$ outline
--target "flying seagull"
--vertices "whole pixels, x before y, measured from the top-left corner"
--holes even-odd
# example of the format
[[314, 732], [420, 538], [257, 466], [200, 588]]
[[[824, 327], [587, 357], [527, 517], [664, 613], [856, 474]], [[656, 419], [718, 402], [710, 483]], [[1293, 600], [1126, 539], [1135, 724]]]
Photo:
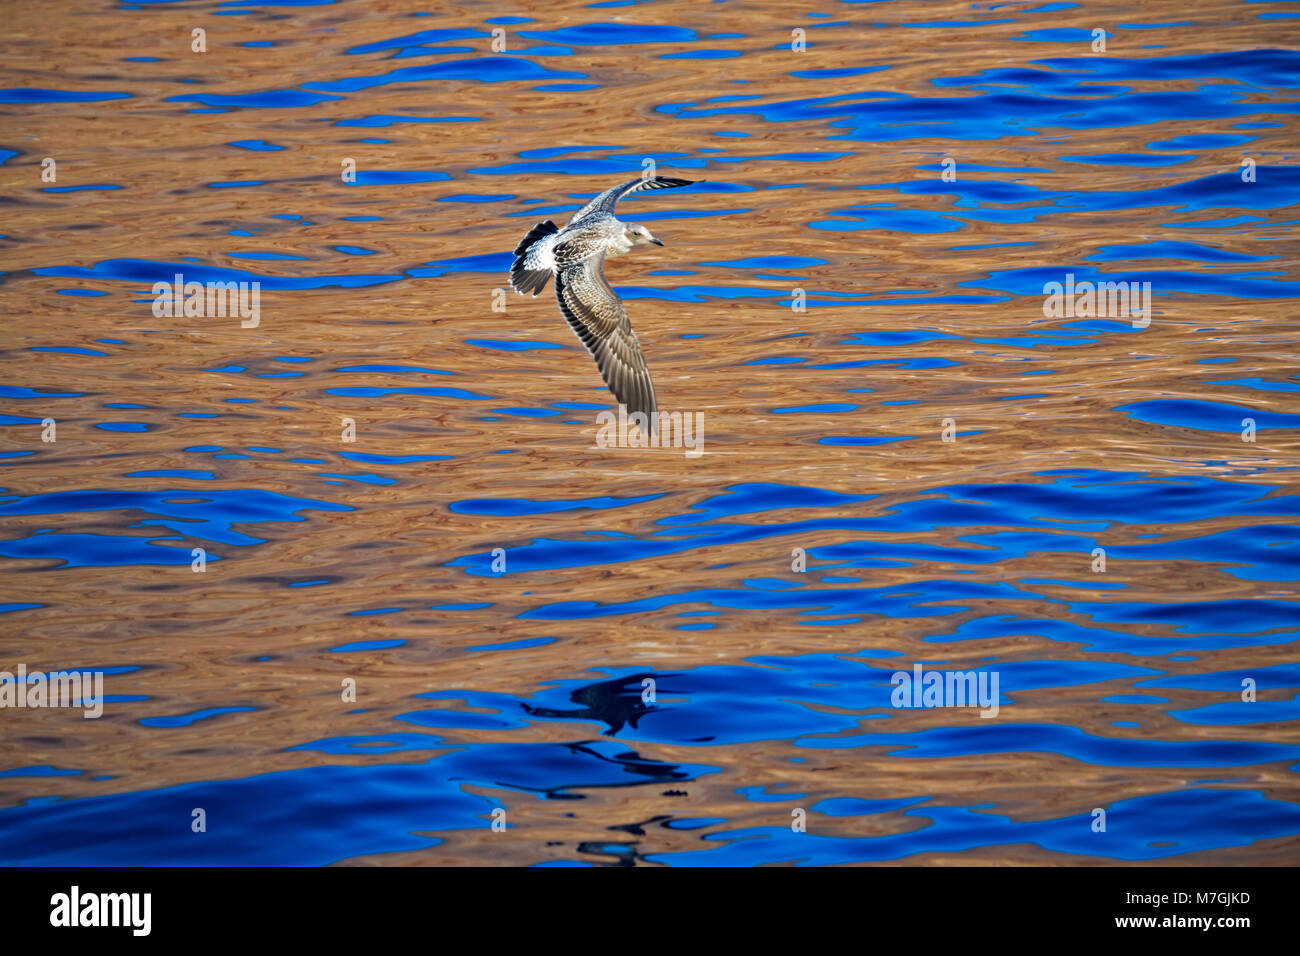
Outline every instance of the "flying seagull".
[[616, 204], [623, 196], [644, 190], [686, 186], [695, 181], [660, 176], [632, 180], [602, 192], [571, 218], [562, 230], [549, 220], [534, 225], [514, 251], [515, 258], [509, 278], [516, 293], [537, 295], [554, 274], [558, 304], [565, 319], [594, 358], [606, 385], [630, 415], [642, 411], [653, 428], [657, 406], [651, 377], [622, 300], [616, 295], [604, 275], [604, 260], [625, 254], [637, 246], [651, 243], [663, 245], [646, 227], [622, 222], [612, 214]]

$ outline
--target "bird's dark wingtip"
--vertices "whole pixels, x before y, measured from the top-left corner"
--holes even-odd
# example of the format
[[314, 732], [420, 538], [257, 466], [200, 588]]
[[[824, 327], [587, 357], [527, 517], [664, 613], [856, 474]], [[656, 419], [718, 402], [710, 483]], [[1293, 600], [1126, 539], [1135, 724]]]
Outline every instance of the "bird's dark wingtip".
[[664, 176], [657, 176], [657, 181], [665, 186], [674, 188], [679, 187], [692, 185], [699, 182], [703, 182], [705, 180], [690, 180], [681, 178]]

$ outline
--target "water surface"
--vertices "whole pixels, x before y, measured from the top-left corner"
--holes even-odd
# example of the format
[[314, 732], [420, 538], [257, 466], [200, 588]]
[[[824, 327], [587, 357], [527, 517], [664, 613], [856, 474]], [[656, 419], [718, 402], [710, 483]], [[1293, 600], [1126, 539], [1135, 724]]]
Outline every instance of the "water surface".
[[[1295, 863], [1299, 849], [1300, 389], [1296, 356], [1299, 52], [1295, 3], [814, 3], [553, 3], [540, 10], [469, 4], [72, 3], [7, 9], [0, 94], [0, 297], [5, 307], [0, 422], [0, 668], [104, 670], [108, 702], [99, 721], [72, 711], [0, 710], [0, 861], [11, 864], [402, 864]], [[700, 185], [630, 199], [619, 210], [667, 242], [609, 265], [648, 356], [662, 408], [704, 413], [706, 454], [595, 448], [596, 416], [613, 401], [550, 298], [501, 297], [514, 244], [540, 218], [561, 219], [607, 185], [640, 175], [646, 161]], [[915, 666], [999, 674], [999, 712], [891, 707], [891, 675]], [[261, 283], [260, 325], [207, 316], [154, 317], [152, 287], [182, 272], [187, 280]], [[1151, 316], [1046, 317], [1043, 288], [1074, 281], [1151, 283]]]

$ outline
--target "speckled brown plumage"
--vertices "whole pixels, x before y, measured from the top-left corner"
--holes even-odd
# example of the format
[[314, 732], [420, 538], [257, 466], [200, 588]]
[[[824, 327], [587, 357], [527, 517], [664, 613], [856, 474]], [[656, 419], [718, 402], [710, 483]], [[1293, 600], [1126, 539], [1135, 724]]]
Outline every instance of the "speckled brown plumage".
[[535, 226], [516, 247], [510, 282], [517, 293], [537, 295], [554, 274], [558, 305], [569, 325], [594, 358], [606, 385], [630, 414], [642, 412], [650, 417], [652, 428], [657, 405], [652, 381], [638, 340], [632, 328], [623, 302], [614, 292], [604, 275], [605, 258], [619, 255], [644, 242], [661, 243], [642, 227], [625, 224], [612, 215], [618, 199], [636, 191], [687, 186], [691, 181], [662, 177], [630, 181], [604, 191], [577, 212], [562, 230], [548, 220]]

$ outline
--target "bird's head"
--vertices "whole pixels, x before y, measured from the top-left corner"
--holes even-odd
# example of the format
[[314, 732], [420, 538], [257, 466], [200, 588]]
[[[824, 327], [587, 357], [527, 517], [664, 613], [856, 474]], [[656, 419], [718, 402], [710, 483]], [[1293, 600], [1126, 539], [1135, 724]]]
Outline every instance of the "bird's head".
[[648, 229], [642, 225], [626, 225], [625, 236], [629, 243], [633, 246], [649, 244], [664, 245], [662, 241], [652, 235]]

